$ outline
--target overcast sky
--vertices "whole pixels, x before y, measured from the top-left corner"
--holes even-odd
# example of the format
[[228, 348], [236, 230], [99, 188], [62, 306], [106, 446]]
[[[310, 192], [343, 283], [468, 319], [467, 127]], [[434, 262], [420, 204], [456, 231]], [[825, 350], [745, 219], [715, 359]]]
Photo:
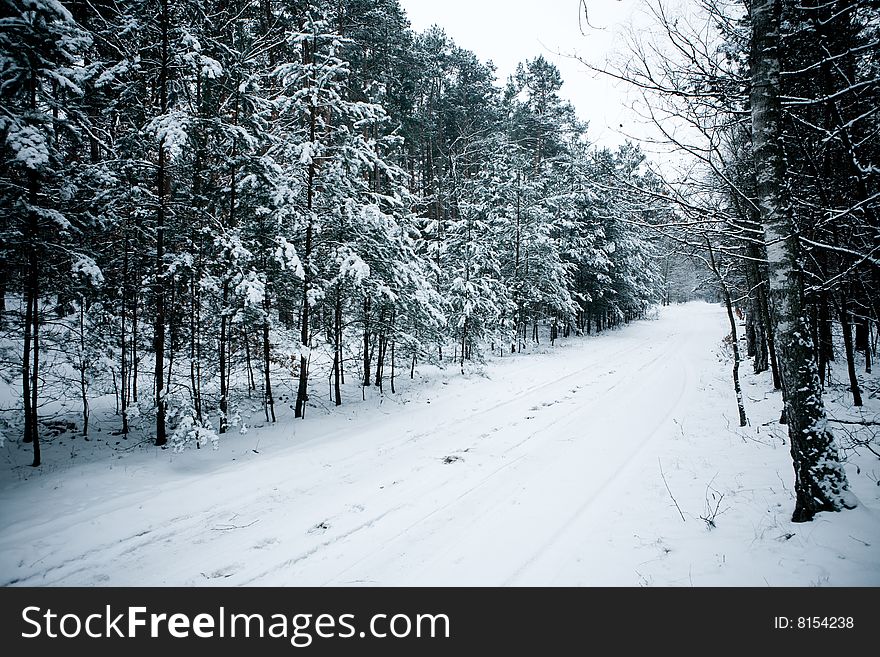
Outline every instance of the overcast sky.
[[601, 65], [621, 47], [623, 34], [628, 24], [644, 25], [646, 19], [640, 10], [641, 0], [587, 0], [591, 27], [579, 19], [580, 0], [400, 0], [414, 29], [419, 32], [437, 23], [460, 46], [473, 51], [483, 61], [492, 59], [498, 70], [498, 78], [502, 82], [515, 71], [517, 63], [541, 54], [560, 68], [564, 82], [561, 95], [573, 103], [581, 118], [590, 122], [589, 135], [594, 142], [612, 146], [623, 142], [621, 131], [631, 134], [644, 134], [636, 118], [628, 109], [632, 99], [625, 88], [591, 72], [575, 59], [558, 54], [575, 54], [596, 65]]

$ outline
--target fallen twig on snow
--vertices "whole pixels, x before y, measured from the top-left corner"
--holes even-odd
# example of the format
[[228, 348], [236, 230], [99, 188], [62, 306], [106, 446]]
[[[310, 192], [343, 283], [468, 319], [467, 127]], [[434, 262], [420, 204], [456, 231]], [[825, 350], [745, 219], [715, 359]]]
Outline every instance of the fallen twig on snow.
[[667, 490], [681, 517], [684, 523], [686, 520], [681, 510], [670, 489], [662, 469], [662, 464], [660, 459], [658, 456], [658, 463], [660, 470], [661, 477]]

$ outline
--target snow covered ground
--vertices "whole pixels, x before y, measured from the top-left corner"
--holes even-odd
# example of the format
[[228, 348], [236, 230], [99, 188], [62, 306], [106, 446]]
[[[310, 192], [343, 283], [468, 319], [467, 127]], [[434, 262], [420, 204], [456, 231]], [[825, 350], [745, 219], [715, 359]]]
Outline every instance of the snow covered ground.
[[[146, 446], [121, 452], [84, 450], [82, 442], [47, 446], [48, 466], [33, 472], [23, 446], [7, 441], [0, 488], [0, 583], [8, 585], [343, 585], [880, 586], [880, 461], [869, 452], [846, 451], [851, 486], [862, 504], [854, 511], [820, 515], [813, 523], [791, 524], [792, 472], [785, 433], [775, 422], [781, 404], [766, 375], [752, 376], [748, 362], [742, 367], [750, 427], [739, 429], [723, 340], [727, 320], [721, 307], [698, 303], [662, 309], [660, 317], [597, 336], [563, 340], [544, 353], [492, 359], [484, 373], [462, 377], [449, 372], [403, 384], [400, 394], [349, 405], [322, 416], [316, 408], [304, 423], [283, 416], [279, 424], [225, 439], [218, 451], [194, 450], [179, 454]], [[880, 406], [875, 395], [862, 412], [872, 419]], [[81, 456], [58, 462], [73, 446]], [[830, 394], [832, 413], [844, 410]]]

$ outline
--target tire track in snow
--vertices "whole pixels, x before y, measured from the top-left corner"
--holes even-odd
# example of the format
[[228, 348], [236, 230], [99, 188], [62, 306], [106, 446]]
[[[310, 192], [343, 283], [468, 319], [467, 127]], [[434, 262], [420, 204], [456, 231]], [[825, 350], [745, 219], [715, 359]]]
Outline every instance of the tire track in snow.
[[[373, 444], [335, 463], [335, 467], [340, 468], [350, 462], [356, 462], [366, 454], [372, 454], [378, 451], [391, 453], [409, 468], [412, 462], [404, 457], [400, 450], [418, 451], [422, 439], [442, 433], [452, 435], [454, 427], [471, 424], [478, 418], [502, 412], [509, 406], [518, 404], [530, 396], [541, 395], [535, 403], [547, 398], [543, 396], [548, 390], [556, 394], [558, 387], [567, 389], [571, 378], [585, 375], [595, 370], [598, 364], [591, 359], [590, 363], [567, 374], [480, 410], [418, 434], [395, 438], [378, 446]], [[527, 455], [523, 454], [512, 461], [504, 463], [452, 500], [422, 516], [408, 522], [407, 526], [392, 537], [376, 545], [371, 544], [368, 551], [359, 561], [386, 550], [389, 544], [395, 540], [406, 536], [413, 530], [440, 512], [481, 489], [489, 480]], [[311, 548], [294, 559], [286, 558], [261, 574], [242, 580], [242, 584], [253, 584], [270, 575], [311, 559], [325, 557], [320, 549]], [[634, 342], [603, 356], [603, 361], [616, 359], [623, 354], [630, 352], [653, 342], [657, 336], [650, 335], [628, 340]], [[430, 492], [443, 491], [452, 483], [448, 477], [439, 481], [428, 481], [408, 494], [413, 499], [421, 499]], [[567, 414], [530, 433], [526, 438], [505, 449], [501, 455], [502, 459], [551, 426], [568, 419]], [[599, 395], [604, 395], [637, 377], [640, 370], [626, 372]], [[390, 511], [381, 513], [382, 518], [410, 509], [412, 505], [401, 505]], [[663, 358], [664, 353], [659, 353], [642, 366], [642, 370]], [[505, 419], [492, 427], [499, 431], [509, 426], [509, 420]], [[394, 478], [400, 483], [406, 481], [410, 475], [409, 470]], [[337, 543], [337, 538], [323, 542], [321, 547], [328, 548]], [[372, 528], [377, 523], [375, 519], [364, 524], [358, 528]], [[350, 569], [355, 564], [349, 564], [338, 576]], [[599, 398], [586, 402], [591, 405], [598, 402]], [[351, 532], [346, 532], [342, 537], [347, 538]], [[482, 442], [479, 437], [472, 442]], [[280, 547], [272, 552], [281, 552]]]
[[[422, 529], [425, 536], [430, 537], [433, 533], [430, 529], [422, 527], [445, 512], [451, 512], [455, 507], [471, 504], [470, 498], [482, 492], [487, 485], [494, 483], [498, 475], [505, 473], [513, 466], [524, 465], [523, 461], [536, 451], [548, 448], [547, 444], [556, 441], [559, 431], [582, 422], [582, 414], [606, 401], [608, 395], [642, 375], [644, 371], [657, 365], [661, 360], [668, 359], [676, 349], [675, 344], [669, 345], [636, 369], [622, 373], [614, 383], [580, 405], [577, 413], [568, 413], [552, 419], [529, 433], [526, 437], [507, 447], [501, 454], [501, 459], [520, 449], [528, 450], [496, 468], [450, 500], [410, 523], [403, 529], [371, 548], [369, 552], [325, 581], [325, 585], [336, 585], [357, 567], [380, 555], [390, 555], [395, 553], [394, 544], [403, 543], [411, 548], [414, 541], [413, 533]], [[497, 505], [488, 507], [485, 500], [479, 500], [472, 506], [482, 507], [476, 517], [469, 515], [469, 523], [493, 513]], [[442, 488], [449, 485], [450, 481], [442, 481], [435, 488], [419, 490], [416, 496], [422, 499], [431, 492], [442, 492]], [[563, 377], [552, 383], [563, 386], [567, 377]], [[496, 405], [483, 412], [488, 415], [502, 405]], [[553, 462], [542, 466], [541, 473], [554, 466]], [[536, 437], [543, 438], [537, 444], [528, 444]], [[616, 358], [622, 352], [617, 352], [608, 358]], [[547, 389], [546, 385], [539, 388], [542, 392]], [[583, 373], [581, 369], [571, 375]], [[510, 426], [508, 421], [501, 428]]]
[[623, 475], [634, 463], [638, 457], [652, 441], [657, 434], [659, 429], [667, 423], [679, 406], [681, 401], [684, 397], [691, 379], [686, 366], [683, 370], [684, 375], [681, 380], [676, 396], [676, 400], [663, 417], [652, 424], [649, 432], [635, 447], [621, 464], [583, 501], [537, 550], [533, 551], [517, 570], [512, 573], [501, 585], [506, 586], [515, 585], [517, 580], [540, 558], [555, 544], [574, 531], [577, 522], [605, 491]]
[[[634, 326], [634, 335], [609, 334], [622, 339], [606, 346], [593, 339], [546, 357], [527, 368], [500, 369], [494, 380], [442, 394], [446, 421], [437, 424], [437, 410], [415, 405], [386, 425], [372, 417], [279, 450], [272, 461], [224, 465], [205, 476], [190, 476], [169, 482], [157, 491], [144, 488], [65, 517], [47, 515], [37, 523], [22, 523], [0, 543], [10, 578], [7, 584], [92, 584], [106, 577], [110, 582], [205, 583], [198, 577], [200, 568], [227, 584], [296, 582], [296, 570], [329, 583], [359, 570], [408, 541], [429, 557], [434, 539], [440, 539], [437, 549], [455, 550], [466, 536], [452, 536], [432, 535], [433, 528], [444, 529], [445, 519], [463, 509], [484, 519], [501, 510], [507, 493], [520, 494], [514, 484], [520, 476], [538, 478], [553, 468], [543, 455], [558, 450], [563, 457], [577, 452], [557, 443], [563, 430], [580, 422], [584, 412], [601, 404], [663, 358], [675, 337], [661, 321], [651, 328]], [[211, 532], [210, 519], [228, 519], [233, 512], [263, 521], [255, 528], [232, 532]], [[441, 466], [435, 460], [458, 442], [478, 448], [464, 465]], [[487, 396], [512, 387], [512, 394], [464, 417], [448, 411], [472, 406], [485, 387]], [[10, 555], [39, 543], [47, 547], [34, 552], [32, 565], [13, 567]], [[335, 518], [331, 535], [306, 536], [306, 528], [323, 518]], [[419, 560], [396, 563], [392, 558], [381, 565], [390, 574], [403, 564], [411, 569], [424, 567]], [[172, 515], [176, 500], [192, 500], [192, 514]], [[138, 532], [125, 532], [130, 514], [140, 514], [143, 524]], [[504, 375], [524, 376], [527, 387], [510, 386]], [[353, 516], [343, 510], [356, 503], [366, 508], [362, 515]], [[259, 544], [259, 558], [250, 563], [245, 554]], [[381, 482], [400, 484], [398, 489], [376, 490]], [[575, 379], [584, 379], [579, 393], [570, 393]], [[566, 369], [575, 369], [554, 378], [552, 366]], [[522, 422], [536, 422], [523, 436]], [[235, 483], [250, 477], [255, 482], [244, 486]], [[570, 410], [568, 399], [578, 399], [575, 411]], [[523, 568], [534, 553], [525, 553]], [[331, 460], [332, 470], [321, 469]], [[120, 539], [112, 539], [118, 526]]]

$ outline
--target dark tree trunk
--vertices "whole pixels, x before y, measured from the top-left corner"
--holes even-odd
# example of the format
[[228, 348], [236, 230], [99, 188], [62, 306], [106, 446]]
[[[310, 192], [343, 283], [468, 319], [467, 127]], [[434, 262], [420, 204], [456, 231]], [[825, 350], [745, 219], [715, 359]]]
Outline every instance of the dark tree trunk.
[[734, 360], [732, 372], [733, 383], [737, 402], [739, 418], [739, 425], [743, 427], [747, 426], [748, 422], [744, 406], [742, 391], [739, 376], [740, 355], [736, 323], [729, 293], [725, 287], [724, 291], [725, 303], [731, 329], [731, 338]]
[[855, 339], [854, 346], [855, 350], [865, 352], [868, 348], [869, 343], [868, 336], [868, 325], [867, 318], [863, 316], [858, 316], [853, 323], [855, 330]]
[[464, 374], [464, 365], [466, 348], [468, 327], [468, 318], [466, 318], [462, 327], [461, 346], [460, 371], [463, 376]]
[[[756, 290], [761, 317], [767, 344], [768, 357], [774, 389], [782, 390], [782, 382], [779, 367], [779, 360], [776, 345], [776, 337], [773, 326], [773, 317], [767, 292], [769, 288], [769, 276], [762, 266], [759, 270], [761, 283]], [[761, 248], [757, 250], [762, 260], [766, 260], [766, 250]]]
[[[306, 203], [307, 217], [304, 254], [305, 258], [301, 316], [301, 341], [303, 352], [300, 357], [300, 365], [298, 386], [295, 407], [295, 418], [304, 418], [306, 403], [308, 399], [309, 357], [307, 353], [310, 343], [310, 312], [309, 297], [312, 273], [311, 269], [312, 246], [314, 226], [314, 201], [316, 170], [314, 158], [309, 161], [307, 177], [307, 194]], [[312, 104], [309, 109], [309, 135], [312, 143], [316, 141], [317, 118], [317, 108]], [[303, 54], [304, 62], [313, 63], [314, 48], [309, 52], [308, 42], [303, 42]]]
[[[202, 239], [200, 233], [200, 223], [198, 219], [199, 207], [194, 207], [195, 215], [191, 218], [190, 243], [191, 252], [195, 254], [195, 263], [189, 274], [190, 318], [190, 351], [189, 349], [191, 398], [197, 421], [200, 425], [204, 423], [201, 400], [201, 289], [200, 282], [202, 278]], [[193, 185], [192, 189], [194, 205], [202, 203], [202, 184], [204, 161], [202, 141], [197, 135], [193, 135], [194, 149]], [[202, 86], [200, 76], [196, 81], [196, 109], [200, 114], [202, 106]]]
[[729, 321], [731, 333], [730, 333], [733, 355], [733, 361], [732, 376], [738, 409], [739, 421], [739, 426], [743, 427], [747, 426], [748, 422], [744, 406], [742, 391], [739, 377], [740, 355], [737, 325], [728, 286], [715, 259], [714, 253], [711, 243], [707, 237], [707, 244], [711, 268], [718, 280], [722, 293]]
[[256, 390], [255, 379], [250, 344], [250, 335], [246, 330], [242, 330], [242, 340], [245, 346], [246, 364], [248, 379], [248, 397], [250, 397], [250, 392]]
[[22, 364], [22, 396], [24, 411], [24, 422], [23, 443], [34, 443], [37, 428], [33, 423], [33, 417], [31, 411], [31, 396], [30, 392], [31, 380], [31, 360], [32, 338], [33, 312], [34, 297], [30, 290], [26, 288], [26, 307], [23, 334], [24, 338]]
[[24, 355], [25, 359], [30, 358], [28, 393], [28, 397], [25, 401], [26, 425], [26, 438], [29, 424], [31, 441], [33, 445], [33, 457], [32, 467], [38, 467], [41, 463], [41, 449], [39, 435], [38, 398], [40, 350], [39, 267], [35, 247], [31, 248], [28, 278], [27, 293], [30, 309], [30, 325], [25, 331], [31, 333], [30, 344], [30, 353], [26, 350]]
[[861, 392], [856, 372], [854, 357], [854, 350], [852, 334], [852, 327], [850, 319], [849, 300], [845, 294], [841, 294], [840, 305], [838, 309], [842, 330], [847, 363], [847, 367], [850, 385], [850, 389], [853, 399], [853, 405], [858, 407], [862, 406], [862, 401]]
[[82, 406], [82, 415], [83, 419], [82, 434], [85, 438], [88, 436], [90, 411], [88, 397], [88, 387], [86, 353], [86, 330], [84, 318], [85, 308], [85, 303], [84, 299], [80, 299], [79, 315], [80, 361], [79, 365], [80, 381], [80, 391]]
[[129, 247], [127, 225], [122, 228], [124, 233], [123, 246], [123, 268], [121, 290], [120, 334], [120, 386], [122, 425], [122, 434], [127, 437], [129, 432], [128, 413], [129, 398], [128, 391], [130, 374], [128, 370], [127, 356], [128, 348], [126, 340], [126, 318], [128, 302], [128, 276]]
[[139, 373], [138, 340], [139, 333], [138, 328], [138, 306], [139, 288], [136, 288], [132, 296], [133, 303], [132, 306], [132, 324], [131, 347], [131, 401], [138, 402], [138, 377]]
[[817, 351], [818, 353], [818, 364], [820, 381], [824, 388], [825, 383], [825, 378], [829, 361], [833, 360], [833, 349], [831, 327], [831, 321], [829, 315], [829, 307], [827, 295], [823, 293], [819, 295], [817, 302], [817, 322], [816, 333], [818, 337]]
[[218, 348], [219, 356], [220, 397], [219, 401], [220, 419], [219, 432], [222, 434], [226, 432], [228, 427], [228, 399], [229, 393], [227, 385], [228, 378], [227, 373], [229, 366], [228, 362], [229, 322], [228, 302], [229, 290], [229, 280], [225, 279], [222, 287], [220, 321], [220, 332]]
[[832, 319], [829, 311], [830, 305], [827, 298], [827, 294], [823, 293], [820, 296], [818, 312], [819, 318], [819, 328], [818, 332], [820, 341], [819, 349], [825, 362], [834, 361], [834, 353], [832, 331]]
[[363, 387], [369, 387], [371, 382], [370, 379], [370, 365], [371, 361], [370, 354], [370, 325], [369, 318], [371, 302], [369, 296], [365, 296], [363, 310]]
[[[166, 320], [165, 299], [165, 244], [167, 176], [167, 157], [164, 135], [158, 144], [158, 162], [156, 183], [158, 202], [156, 230], [156, 249], [154, 295], [155, 310], [153, 343], [155, 356], [154, 381], [156, 416], [156, 446], [163, 446], [167, 443], [166, 424], [166, 411], [164, 366], [165, 354], [165, 324]], [[160, 114], [165, 115], [168, 110], [168, 100], [169, 36], [170, 18], [168, 0], [162, 0], [160, 17], [161, 39], [161, 59], [158, 85], [160, 97]]]
[[197, 318], [200, 314], [200, 304], [197, 290], [196, 275], [194, 271], [190, 277], [190, 351], [189, 355], [190, 365], [190, 375], [191, 397], [197, 420], [201, 425], [203, 421], [201, 405], [200, 384], [200, 372], [198, 372], [199, 352], [197, 345], [200, 335], [200, 328]]
[[[8, 273], [6, 261], [5, 259], [0, 259], [0, 327], [4, 323], [6, 311], [6, 303], [7, 281]], [[5, 230], [4, 223], [0, 223], [0, 230]]]
[[765, 327], [763, 323], [760, 319], [760, 314], [757, 301], [754, 303], [753, 316], [753, 324], [755, 332], [756, 350], [754, 361], [754, 370], [755, 374], [767, 371], [770, 367], [769, 362], [769, 353], [767, 345], [767, 336]]
[[342, 337], [342, 295], [341, 288], [337, 286], [337, 291], [334, 310], [334, 354], [333, 371], [335, 398], [335, 405], [339, 407], [342, 403], [341, 396]]
[[[172, 374], [176, 353], [175, 348], [177, 344], [178, 334], [178, 325], [172, 312], [169, 318], [169, 330], [167, 344], [167, 348], [166, 387], [166, 391], [171, 389]], [[176, 286], [173, 275], [170, 276], [170, 293], [169, 306], [171, 309], [175, 308], [176, 302]]]
[[22, 394], [24, 410], [24, 426], [23, 443], [33, 443], [34, 457], [33, 464], [36, 468], [39, 464], [39, 445], [38, 428], [32, 412], [32, 404], [31, 387], [32, 383], [31, 374], [32, 332], [34, 309], [34, 295], [27, 289], [26, 294], [26, 308], [24, 328], [24, 340], [22, 364]]
[[[754, 317], [750, 310], [746, 315], [745, 335], [746, 341], [746, 358], [755, 358], [757, 355], [757, 330], [756, 332]], [[760, 371], [756, 367], [756, 374]]]
[[[27, 265], [25, 285], [26, 311], [24, 330], [24, 344], [22, 361], [24, 418], [25, 422], [23, 442], [33, 444], [33, 467], [38, 467], [41, 463], [38, 416], [39, 339], [39, 329], [40, 321], [39, 306], [40, 260], [38, 252], [39, 242], [39, 219], [36, 210], [39, 186], [36, 172], [30, 171], [28, 175], [28, 194], [31, 207], [28, 212], [27, 236]], [[31, 107], [36, 108], [36, 78], [31, 75]]]
[[276, 418], [274, 408], [274, 401], [271, 382], [270, 335], [269, 317], [270, 307], [270, 303], [267, 289], [264, 296], [264, 319], [262, 329], [263, 363], [264, 365], [264, 406], [267, 422], [275, 422]]
[[395, 385], [395, 344], [393, 340], [391, 343], [391, 375], [390, 379], [391, 385], [391, 390], [392, 394], [396, 394]]
[[33, 326], [32, 351], [33, 359], [31, 369], [31, 424], [33, 428], [33, 458], [32, 467], [38, 467], [41, 463], [41, 448], [39, 435], [38, 410], [39, 371], [40, 357], [40, 319], [38, 277], [38, 269], [34, 263], [33, 276], [33, 312], [32, 316]]
[[377, 352], [376, 359], [374, 385], [382, 391], [383, 381], [383, 373], [385, 356], [388, 342], [388, 338], [383, 327], [377, 338], [377, 343], [376, 348]]

